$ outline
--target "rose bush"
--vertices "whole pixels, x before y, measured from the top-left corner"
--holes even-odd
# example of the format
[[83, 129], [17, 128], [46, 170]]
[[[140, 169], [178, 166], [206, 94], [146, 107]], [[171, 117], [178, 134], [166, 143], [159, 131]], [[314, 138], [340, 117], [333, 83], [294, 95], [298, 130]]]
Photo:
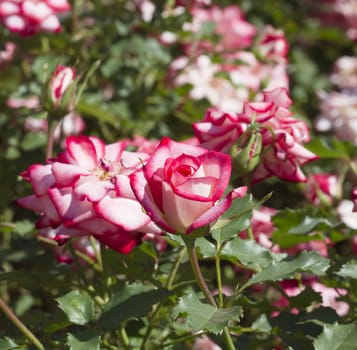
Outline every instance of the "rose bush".
[[[356, 76], [352, 1], [291, 2], [282, 0], [223, 2], [206, 0], [188, 1], [100, 1], [0, 0], [0, 22], [3, 46], [0, 50], [0, 98], [2, 105], [0, 121], [0, 349], [111, 350], [246, 349], [355, 350], [356, 332], [357, 173], [354, 122]], [[334, 20], [337, 12], [346, 18], [345, 24]]]

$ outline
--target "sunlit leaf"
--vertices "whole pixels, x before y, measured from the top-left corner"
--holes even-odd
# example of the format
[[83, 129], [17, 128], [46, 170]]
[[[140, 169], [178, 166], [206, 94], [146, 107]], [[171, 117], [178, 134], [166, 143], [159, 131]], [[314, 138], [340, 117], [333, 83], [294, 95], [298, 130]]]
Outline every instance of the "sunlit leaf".
[[87, 323], [93, 319], [94, 315], [94, 305], [93, 301], [88, 294], [81, 292], [77, 290], [74, 290], [61, 297], [56, 299], [58, 303], [60, 308], [64, 311], [70, 321], [74, 323], [79, 325], [83, 325]]
[[213, 333], [219, 333], [228, 325], [229, 321], [238, 321], [242, 315], [243, 311], [240, 307], [236, 306], [220, 309], [208, 304], [202, 303], [194, 293], [180, 298], [179, 302], [173, 311], [174, 318], [180, 316], [178, 315], [186, 316], [189, 324], [193, 331], [206, 330]]
[[314, 344], [314, 350], [355, 350], [357, 342], [357, 324], [336, 324], [328, 324], [324, 325], [323, 332], [315, 339]]
[[290, 260], [286, 260], [272, 263], [261, 271], [252, 276], [245, 286], [248, 286], [265, 281], [274, 281], [286, 279], [293, 278], [297, 272], [309, 272], [319, 276], [324, 274], [329, 266], [329, 260], [312, 251], [307, 252], [305, 251], [296, 257]]

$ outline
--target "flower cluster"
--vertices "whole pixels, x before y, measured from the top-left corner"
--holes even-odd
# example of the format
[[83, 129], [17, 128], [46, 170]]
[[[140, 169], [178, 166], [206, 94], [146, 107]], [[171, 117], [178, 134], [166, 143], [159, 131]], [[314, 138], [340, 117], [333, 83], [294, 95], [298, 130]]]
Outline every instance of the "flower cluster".
[[22, 35], [32, 35], [40, 31], [51, 32], [57, 32], [61, 31], [61, 26], [57, 14], [70, 10], [70, 5], [67, 0], [0, 0], [0, 20], [6, 28], [13, 32], [19, 33]]
[[231, 204], [232, 200], [245, 194], [246, 187], [236, 188], [220, 201], [228, 185], [231, 171], [230, 157], [224, 154], [164, 138], [152, 153], [126, 151], [129, 141], [121, 141], [107, 146], [97, 137], [71, 136], [66, 139], [66, 149], [45, 165], [32, 165], [22, 176], [33, 185], [34, 195], [19, 199], [17, 203], [26, 208], [39, 212], [41, 217], [37, 224], [37, 228], [47, 228], [55, 232], [54, 239], [59, 242], [64, 242], [70, 238], [90, 235], [110, 247], [122, 253], [128, 253], [146, 236], [159, 235], [162, 228], [168, 232], [186, 234], [214, 222]]
[[295, 118], [289, 110], [291, 101], [285, 88], [280, 88], [263, 92], [263, 100], [259, 102], [245, 102], [240, 113], [227, 113], [216, 108], [208, 110], [203, 120], [193, 125], [196, 136], [205, 148], [228, 152], [233, 146], [233, 155], [240, 156], [247, 145], [249, 147], [245, 165], [255, 157], [260, 156], [261, 160], [252, 164], [252, 170], [255, 166], [253, 177], [253, 182], [257, 182], [274, 175], [281, 179], [289, 181], [303, 182], [307, 179], [301, 170], [300, 166], [317, 158], [316, 155], [304, 148], [303, 143], [308, 142], [310, 138], [307, 124], [303, 121]]

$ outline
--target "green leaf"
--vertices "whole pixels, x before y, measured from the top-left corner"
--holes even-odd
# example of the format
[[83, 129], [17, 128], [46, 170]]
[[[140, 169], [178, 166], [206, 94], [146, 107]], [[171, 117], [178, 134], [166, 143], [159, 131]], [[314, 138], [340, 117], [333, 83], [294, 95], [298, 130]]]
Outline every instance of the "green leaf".
[[338, 140], [335, 138], [331, 140], [323, 137], [316, 137], [310, 142], [304, 146], [311, 151], [316, 154], [321, 158], [333, 158], [340, 159], [342, 158], [347, 160], [351, 158], [355, 152], [353, 146], [350, 142]]
[[342, 267], [336, 274], [342, 277], [347, 277], [355, 279], [357, 279], [357, 261], [349, 261], [349, 262], [342, 266]]
[[115, 329], [123, 322], [131, 318], [137, 318], [145, 316], [150, 311], [152, 306], [162, 300], [163, 300], [169, 296], [169, 292], [165, 289], [155, 289], [151, 286], [145, 285], [139, 282], [136, 282], [131, 284], [127, 284], [122, 288], [118, 290], [104, 306], [103, 312], [98, 321], [100, 326], [104, 329], [109, 330]]
[[75, 334], [68, 333], [67, 336], [67, 343], [65, 343], [69, 346], [70, 350], [99, 350], [100, 348], [100, 337], [99, 333], [95, 332], [88, 331]]
[[238, 198], [234, 200], [231, 206], [222, 216], [215, 224], [212, 229], [212, 237], [220, 244], [225, 241], [235, 236], [242, 231], [250, 227], [250, 220], [252, 216], [252, 211], [258, 204], [253, 201], [252, 195], [249, 194], [242, 198]]
[[47, 142], [47, 137], [46, 133], [32, 133], [30, 132], [26, 134], [21, 142], [20, 146], [23, 150], [28, 151], [34, 150], [38, 148], [43, 147]]
[[15, 226], [14, 231], [20, 235], [25, 235], [33, 231], [34, 229], [34, 225], [31, 221], [27, 220], [21, 220], [23, 221], [18, 221]]
[[56, 299], [58, 303], [60, 308], [64, 311], [70, 321], [74, 323], [79, 325], [83, 325], [87, 323], [93, 319], [94, 315], [94, 304], [92, 300], [88, 294], [76, 290], [72, 291], [61, 297]]
[[355, 350], [357, 342], [357, 324], [347, 324], [341, 325], [336, 323], [331, 325], [329, 324], [324, 325], [323, 332], [315, 339], [314, 344], [314, 349], [317, 350]]
[[252, 329], [258, 332], [265, 332], [269, 333], [272, 329], [272, 328], [266, 315], [264, 314], [262, 314], [255, 320], [251, 326]]
[[20, 347], [11, 339], [7, 337], [5, 337], [0, 339], [0, 349], [3, 350], [11, 350], [20, 349]]
[[203, 257], [204, 258], [211, 258], [215, 256], [216, 254], [216, 249], [214, 245], [205, 238], [203, 237], [198, 237], [195, 242], [195, 246], [199, 249], [201, 254]]
[[235, 306], [228, 308], [219, 309], [211, 305], [203, 303], [197, 298], [196, 294], [191, 294], [180, 298], [178, 305], [174, 308], [173, 313], [175, 318], [181, 315], [185, 315], [189, 324], [192, 328], [193, 332], [200, 330], [206, 330], [215, 334], [220, 333], [228, 324], [230, 320], [238, 321], [243, 314], [243, 310], [239, 306]]
[[289, 261], [283, 260], [285, 261], [273, 262], [273, 263], [256, 274], [246, 283], [245, 287], [258, 283], [265, 281], [273, 281], [286, 279], [291, 278], [298, 272], [310, 272], [319, 276], [323, 275], [329, 266], [329, 260], [312, 251], [307, 252], [305, 251], [300, 254], [300, 255], [293, 259]]
[[330, 231], [338, 224], [323, 215], [318, 208], [304, 208], [295, 210], [289, 209], [282, 210], [272, 218], [275, 226], [275, 230], [273, 233], [273, 242], [278, 244], [282, 248], [288, 248], [296, 245], [302, 243], [320, 239], [321, 238], [317, 235], [308, 234], [315, 231], [321, 231], [327, 229]]
[[77, 103], [76, 109], [79, 113], [84, 114], [97, 119], [100, 121], [106, 122], [116, 128], [118, 128], [119, 124], [119, 118], [118, 118], [108, 110], [104, 109], [99, 105], [98, 104], [88, 103], [83, 100], [82, 100]]
[[240, 262], [247, 267], [257, 270], [261, 270], [274, 262], [280, 261], [287, 256], [286, 254], [274, 253], [268, 249], [262, 246], [253, 240], [246, 239], [242, 239], [238, 237], [230, 241], [226, 242], [221, 251], [222, 256], [228, 256], [231, 260]]

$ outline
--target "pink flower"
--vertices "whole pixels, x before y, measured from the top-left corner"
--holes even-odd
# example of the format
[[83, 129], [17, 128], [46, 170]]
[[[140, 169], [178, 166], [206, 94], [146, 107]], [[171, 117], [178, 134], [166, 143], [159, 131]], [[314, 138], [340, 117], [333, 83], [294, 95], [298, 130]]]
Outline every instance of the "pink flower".
[[207, 149], [219, 151], [227, 153], [246, 129], [247, 125], [239, 123], [239, 115], [234, 113], [226, 113], [217, 108], [209, 108], [207, 111], [202, 121], [194, 123], [193, 127], [195, 134], [203, 147], [207, 148]]
[[215, 343], [208, 337], [205, 335], [195, 338], [194, 344], [193, 346], [193, 350], [222, 350], [222, 348]]
[[231, 205], [232, 199], [243, 196], [246, 192], [246, 187], [241, 187], [230, 193], [219, 202], [229, 182], [231, 170], [231, 165], [229, 156], [199, 147], [173, 141], [168, 138], [163, 138], [160, 144], [142, 169], [130, 176], [132, 187], [136, 196], [155, 223], [167, 231], [174, 233], [189, 233], [196, 229], [209, 224], [216, 220]]
[[[285, 292], [287, 296], [292, 297], [299, 295], [308, 285], [315, 291], [321, 295], [322, 301], [321, 305], [327, 307], [334, 309], [339, 316], [343, 316], [347, 314], [349, 310], [349, 306], [346, 302], [337, 300], [342, 296], [348, 295], [346, 289], [328, 287], [321, 283], [315, 279], [302, 279], [303, 285], [299, 285], [296, 280], [289, 280], [281, 282], [281, 285]], [[283, 296], [280, 301], [277, 302], [280, 304], [288, 304], [288, 302]], [[298, 312], [298, 310], [294, 309], [295, 310]]]
[[50, 92], [50, 97], [54, 105], [58, 107], [66, 91], [69, 87], [74, 81], [76, 76], [76, 72], [74, 68], [65, 66], [59, 65], [54, 72], [49, 86]]
[[123, 253], [127, 253], [140, 243], [143, 236], [147, 233], [157, 234], [161, 232], [151, 221], [149, 216], [145, 214], [131, 189], [128, 176], [141, 167], [148, 157], [146, 153], [130, 152], [125, 151], [126, 142], [118, 142], [107, 146], [99, 139], [94, 137], [76, 136], [66, 138], [66, 149], [55, 159], [51, 159], [48, 165], [32, 165], [23, 175], [24, 179], [32, 183], [34, 194], [17, 200], [17, 204], [40, 213], [41, 217], [37, 224], [39, 228], [51, 228], [55, 230], [55, 236], [57, 240], [64, 241], [74, 236], [84, 236], [91, 235], [111, 248]]
[[58, 32], [62, 30], [56, 14], [70, 10], [70, 4], [65, 0], [0, 0], [0, 19], [6, 27], [11, 31], [19, 33], [22, 35], [31, 35], [41, 31], [52, 32]]
[[318, 158], [317, 156], [303, 147], [303, 143], [310, 140], [309, 132], [307, 124], [303, 121], [294, 118], [289, 110], [291, 102], [286, 89], [282, 88], [263, 92], [263, 102], [259, 103], [248, 103], [244, 105], [243, 114], [250, 120], [255, 120], [261, 124], [261, 128], [263, 143], [263, 149], [262, 160], [253, 173], [253, 182], [257, 182], [274, 175], [285, 181], [301, 182], [305, 182], [306, 178], [301, 169], [300, 166]]
[[16, 50], [16, 44], [12, 42], [6, 42], [4, 46], [4, 49], [0, 51], [0, 67], [2, 67], [4, 63], [11, 61], [13, 59], [15, 50]]
[[275, 29], [275, 28], [269, 25], [264, 27], [257, 44], [258, 52], [262, 57], [279, 61], [283, 60], [284, 62], [289, 50], [289, 45], [283, 31]]
[[357, 212], [357, 187], [356, 187], [352, 189], [351, 194], [351, 198], [353, 202], [353, 211], [356, 212]]
[[315, 205], [320, 205], [322, 199], [326, 203], [332, 204], [334, 198], [336, 197], [338, 189], [337, 186], [338, 185], [337, 180], [337, 176], [325, 173], [318, 174], [313, 174], [308, 178], [306, 192], [306, 197]]
[[186, 25], [186, 29], [189, 29], [195, 32], [200, 30], [203, 24], [207, 22], [213, 22], [215, 25], [215, 31], [220, 37], [216, 49], [222, 51], [233, 51], [250, 46], [256, 31], [255, 27], [244, 19], [242, 11], [235, 4], [222, 9], [216, 6], [213, 6], [209, 9], [197, 8], [192, 9], [193, 21], [191, 25]]
[[[284, 180], [302, 182], [307, 180], [299, 166], [317, 158], [317, 156], [303, 147], [303, 143], [310, 140], [308, 127], [305, 122], [294, 118], [289, 110], [292, 102], [285, 88], [278, 88], [273, 91], [263, 91], [263, 102], [246, 102], [241, 113], [227, 113], [217, 110], [209, 110], [203, 120], [193, 125], [196, 136], [201, 141], [202, 146], [219, 151], [229, 152], [232, 146], [238, 149], [233, 153], [237, 155], [244, 145], [243, 141], [251, 138], [249, 127], [253, 124], [261, 136], [262, 143], [261, 160], [253, 172], [253, 182], [257, 182], [274, 175]], [[235, 146], [238, 140], [243, 144]]]
[[[251, 227], [253, 235], [256, 241], [261, 244], [261, 245], [274, 251], [278, 251], [280, 250], [278, 246], [274, 246], [271, 240], [272, 234], [275, 228], [272, 218], [278, 212], [276, 209], [268, 207], [261, 207], [261, 208], [253, 210], [253, 214], [251, 220]], [[243, 238], [247, 238], [247, 232], [243, 232], [239, 235]]]

